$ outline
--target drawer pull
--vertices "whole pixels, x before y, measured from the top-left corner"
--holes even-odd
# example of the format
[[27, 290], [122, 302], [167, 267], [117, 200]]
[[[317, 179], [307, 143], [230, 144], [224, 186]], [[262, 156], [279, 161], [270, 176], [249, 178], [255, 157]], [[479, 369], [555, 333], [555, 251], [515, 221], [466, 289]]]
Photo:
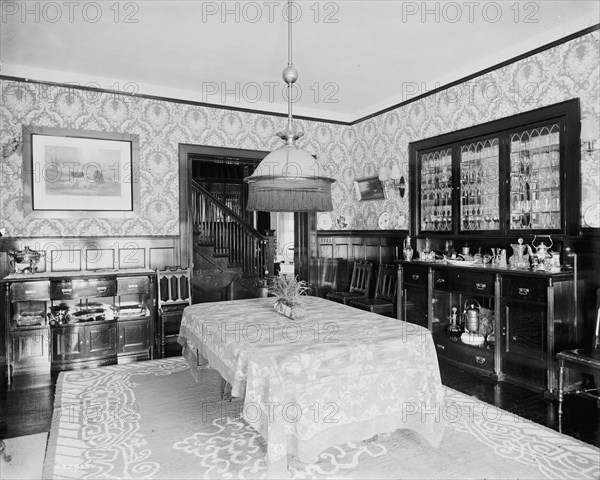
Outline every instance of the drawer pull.
[[475, 356], [475, 362], [481, 365], [485, 364], [486, 360], [484, 357], [479, 356]]
[[34, 290], [26, 290], [25, 293], [27, 295], [31, 295], [36, 293], [36, 291]]
[[436, 281], [437, 284], [442, 284], [446, 282], [447, 281], [443, 278], [438, 278]]
[[487, 284], [483, 283], [476, 283], [476, 286], [477, 290], [485, 290], [487, 286]]
[[436, 344], [439, 349], [444, 350], [445, 348], [445, 346], [441, 344]]
[[529, 294], [529, 290], [530, 289], [521, 287], [518, 289], [518, 293], [523, 296], [525, 296]]
[[98, 287], [97, 288], [97, 292], [100, 292], [101, 293], [106, 291], [107, 289], [107, 287], [105, 286], [100, 286]]
[[62, 288], [61, 291], [64, 294], [68, 294], [72, 293], [72, 288]]
[[127, 286], [129, 287], [127, 288], [132, 289], [136, 288], [139, 286], [136, 284], [131, 284]]

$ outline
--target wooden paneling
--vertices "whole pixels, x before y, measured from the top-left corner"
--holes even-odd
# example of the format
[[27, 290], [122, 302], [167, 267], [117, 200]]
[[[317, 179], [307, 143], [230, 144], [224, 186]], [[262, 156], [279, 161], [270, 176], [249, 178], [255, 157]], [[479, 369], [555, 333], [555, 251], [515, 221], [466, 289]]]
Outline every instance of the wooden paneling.
[[176, 250], [172, 247], [151, 247], [149, 250], [149, 268], [154, 269], [162, 269], [164, 266], [179, 265], [179, 262], [176, 261]]
[[392, 264], [396, 259], [407, 234], [394, 231], [370, 231], [366, 232], [356, 231], [318, 231], [317, 235], [319, 260], [318, 264], [319, 272], [319, 279], [317, 289], [317, 294], [322, 297], [328, 290], [346, 290], [349, 286], [354, 261], [362, 261], [366, 260], [374, 263], [376, 268], [381, 264]]
[[115, 251], [112, 249], [104, 249], [88, 248], [85, 253], [85, 270], [104, 269], [115, 269]]

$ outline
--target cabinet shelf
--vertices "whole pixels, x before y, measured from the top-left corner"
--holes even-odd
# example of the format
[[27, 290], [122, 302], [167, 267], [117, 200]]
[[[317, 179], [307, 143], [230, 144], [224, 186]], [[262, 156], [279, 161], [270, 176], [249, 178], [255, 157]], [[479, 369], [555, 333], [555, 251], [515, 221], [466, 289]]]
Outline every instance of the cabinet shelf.
[[411, 234], [417, 236], [522, 235], [526, 233], [544, 233], [576, 235], [579, 229], [578, 202], [567, 202], [567, 198], [579, 198], [579, 100], [575, 99], [496, 121], [409, 144], [409, 159], [411, 190]]

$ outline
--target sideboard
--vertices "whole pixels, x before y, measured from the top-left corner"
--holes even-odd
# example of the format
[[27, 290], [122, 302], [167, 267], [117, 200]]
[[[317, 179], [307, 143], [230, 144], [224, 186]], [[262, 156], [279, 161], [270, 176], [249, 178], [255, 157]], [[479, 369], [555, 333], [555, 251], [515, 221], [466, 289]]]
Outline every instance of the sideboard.
[[152, 358], [154, 354], [154, 271], [142, 268], [125, 270], [102, 269], [93, 271], [53, 272], [8, 275], [2, 281], [5, 288], [5, 334], [9, 382], [12, 374], [65, 370], [112, 364]]
[[[564, 271], [556, 273], [487, 266], [457, 266], [439, 262], [410, 261], [398, 261], [398, 319], [430, 328], [440, 360], [498, 380], [502, 380], [531, 389], [555, 394], [557, 389], [557, 370], [555, 355], [558, 351], [580, 345], [583, 337], [583, 317], [579, 311], [577, 271]], [[486, 316], [486, 337], [482, 344], [475, 345], [464, 342], [459, 334], [451, 331], [452, 315], [457, 315], [460, 331], [464, 331], [466, 311], [474, 305], [479, 312], [480, 325]]]

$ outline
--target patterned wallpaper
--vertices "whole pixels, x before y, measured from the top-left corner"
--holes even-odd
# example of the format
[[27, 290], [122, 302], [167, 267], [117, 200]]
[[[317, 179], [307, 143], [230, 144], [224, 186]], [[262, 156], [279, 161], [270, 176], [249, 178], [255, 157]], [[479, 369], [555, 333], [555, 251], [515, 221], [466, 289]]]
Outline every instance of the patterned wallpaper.
[[[179, 103], [121, 96], [44, 85], [3, 80], [1, 84], [2, 102], [0, 109], [0, 144], [7, 145], [23, 125], [45, 126], [137, 134], [140, 139], [140, 176], [141, 210], [137, 219], [92, 218], [34, 218], [23, 211], [22, 160], [20, 150], [0, 159], [0, 228], [6, 228], [6, 235], [23, 237], [84, 236], [149, 236], [178, 235], [178, 144], [182, 143], [262, 150], [270, 150], [282, 144], [274, 134], [284, 127], [284, 118], [203, 107]], [[408, 143], [577, 97], [581, 97], [582, 115], [600, 124], [600, 57], [597, 41], [589, 34], [444, 91], [351, 126], [343, 126], [320, 122], [296, 121], [305, 135], [298, 143], [317, 158], [328, 172], [338, 180], [332, 187], [334, 211], [319, 215], [319, 225], [360, 230], [378, 228], [378, 217], [384, 210], [390, 214], [393, 228], [406, 228], [408, 224], [408, 195], [401, 199], [397, 191], [381, 201], [356, 201], [353, 186], [354, 179], [377, 175], [381, 165], [399, 161], [403, 173], [407, 172]], [[596, 151], [596, 156], [582, 158], [582, 212], [596, 204], [600, 195], [600, 168]]]

